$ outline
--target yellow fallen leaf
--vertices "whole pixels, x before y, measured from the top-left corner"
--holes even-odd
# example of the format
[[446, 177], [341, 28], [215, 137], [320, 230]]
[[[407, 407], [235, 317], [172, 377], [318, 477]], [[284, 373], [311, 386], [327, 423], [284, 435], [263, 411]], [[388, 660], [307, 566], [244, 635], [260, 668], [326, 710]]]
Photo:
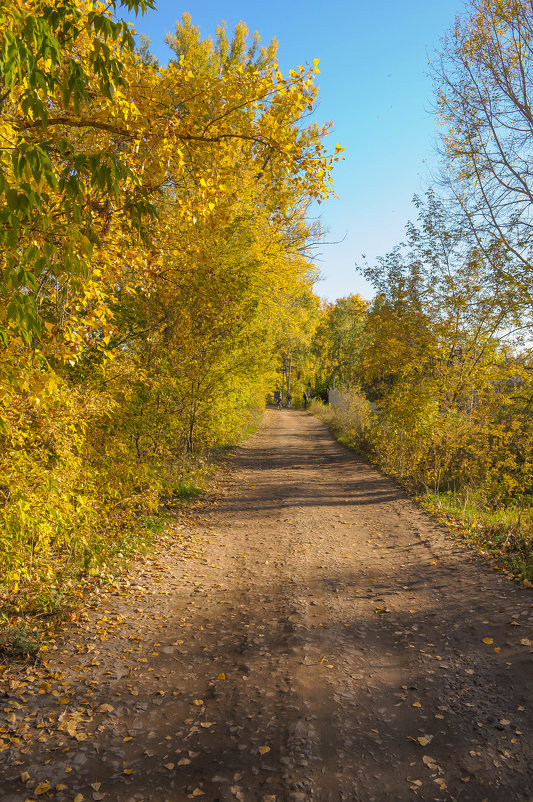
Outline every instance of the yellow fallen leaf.
[[224, 672], [221, 672], [217, 677], [218, 680], [225, 680], [226, 678], [226, 676]]
[[20, 779], [22, 783], [26, 783], [29, 779], [30, 781], [30, 774], [26, 771], [20, 773]]
[[38, 784], [34, 790], [34, 794], [37, 796], [47, 793], [51, 788], [51, 784], [47, 781], [43, 781]]
[[266, 753], [270, 752], [270, 747], [266, 745], [258, 747], [258, 750], [261, 755], [268, 754]]
[[432, 735], [425, 734], [427, 735], [417, 737], [417, 742], [422, 746], [426, 746], [430, 744], [433, 739]]
[[498, 722], [503, 726], [507, 726], [511, 723], [510, 720], [506, 719], [502, 719]]
[[501, 647], [494, 647], [494, 652], [497, 654], [499, 654], [501, 650]]
[[487, 645], [492, 645], [493, 643], [493, 639], [489, 637], [487, 637], [482, 639], [482, 642], [486, 644]]
[[62, 791], [67, 789], [67, 785], [63, 783], [58, 783], [55, 788], [56, 791]]
[[172, 771], [174, 768], [175, 764], [173, 763], [166, 763], [168, 764], [164, 764], [164, 766], [167, 770]]
[[421, 708], [422, 706], [420, 702], [418, 701], [416, 701], [412, 703], [412, 706], [416, 708]]
[[[126, 736], [123, 738], [123, 742], [128, 742], [132, 740], [133, 739], [132, 736]], [[96, 790], [98, 790], [97, 788]]]
[[95, 783], [91, 783], [91, 787], [92, 787], [94, 791], [99, 791], [101, 786], [101, 783], [99, 782], [93, 782]]
[[524, 638], [520, 640], [520, 642], [521, 644], [527, 646], [531, 646], [532, 644], [531, 640], [527, 638]]
[[204, 728], [209, 728], [213, 726], [215, 726], [216, 722], [202, 722], [201, 721], [200, 726]]
[[133, 768], [125, 768], [123, 771], [124, 774], [129, 775], [133, 773]]
[[74, 798], [73, 802], [84, 802], [84, 796], [82, 793], [78, 793]]
[[63, 697], [57, 700], [57, 704], [65, 705], [70, 703], [70, 698], [68, 697]]
[[204, 791], [203, 791], [199, 788], [195, 788], [190, 796], [193, 797], [198, 797], [204, 795]]
[[105, 703], [103, 704], [102, 704], [98, 707], [96, 712], [101, 713], [108, 713], [113, 712], [115, 708], [112, 705]]
[[198, 706], [203, 706], [204, 702], [202, 699], [194, 699], [193, 701], [193, 705]]

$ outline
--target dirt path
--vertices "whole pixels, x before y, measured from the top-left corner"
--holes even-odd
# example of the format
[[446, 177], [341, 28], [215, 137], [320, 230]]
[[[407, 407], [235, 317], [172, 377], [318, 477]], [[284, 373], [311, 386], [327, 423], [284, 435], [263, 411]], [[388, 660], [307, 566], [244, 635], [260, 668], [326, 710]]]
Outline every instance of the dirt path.
[[156, 557], [136, 562], [120, 585], [95, 599], [85, 619], [44, 657], [43, 665], [10, 675], [0, 709], [0, 800], [22, 802], [29, 799], [178, 802], [186, 799], [262, 801], [351, 800], [386, 802], [390, 800], [533, 800], [533, 594], [484, 566], [437, 528], [395, 485], [336, 443], [320, 421], [299, 411], [268, 411], [263, 426], [236, 454], [209, 496], [163, 537]]

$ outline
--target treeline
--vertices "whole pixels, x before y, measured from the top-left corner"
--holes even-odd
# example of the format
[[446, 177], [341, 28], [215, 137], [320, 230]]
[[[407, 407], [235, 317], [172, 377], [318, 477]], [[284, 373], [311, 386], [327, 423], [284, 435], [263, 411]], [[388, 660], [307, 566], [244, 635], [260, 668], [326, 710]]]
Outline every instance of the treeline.
[[[55, 584], [68, 574], [98, 570], [113, 549], [118, 550], [132, 517], [183, 491], [195, 455], [233, 442], [248, 424], [273, 377], [281, 333], [305, 331], [317, 302], [311, 287], [316, 274], [308, 250], [321, 233], [308, 222], [307, 207], [329, 194], [331, 169], [342, 148], [327, 152], [322, 141], [329, 129], [306, 121], [317, 100], [317, 62], [282, 75], [277, 64], [275, 41], [266, 47], [240, 23], [230, 39], [222, 27], [214, 40], [202, 38], [186, 14], [168, 41], [174, 55], [168, 66], [159, 66], [145, 44], [136, 47], [130, 27], [119, 19], [120, 1], [97, 5], [87, 0], [6, 0], [0, 10], [0, 480], [0, 590], [11, 591], [20, 583]], [[141, 11], [152, 4], [144, 0], [124, 0], [122, 5]]]
[[336, 383], [341, 392], [337, 408], [327, 413], [348, 440], [390, 472], [421, 488], [432, 507], [459, 517], [466, 528], [497, 549], [503, 546], [512, 556], [514, 568], [526, 576], [533, 574], [531, 540], [533, 533], [533, 398], [532, 323], [533, 187], [531, 183], [531, 154], [533, 150], [533, 12], [528, 1], [472, 0], [464, 16], [459, 18], [433, 62], [438, 118], [444, 132], [442, 138], [443, 177], [436, 187], [415, 201], [419, 218], [407, 227], [405, 241], [380, 260], [360, 268], [377, 292], [370, 305], [353, 296], [328, 306], [314, 342], [320, 385]]

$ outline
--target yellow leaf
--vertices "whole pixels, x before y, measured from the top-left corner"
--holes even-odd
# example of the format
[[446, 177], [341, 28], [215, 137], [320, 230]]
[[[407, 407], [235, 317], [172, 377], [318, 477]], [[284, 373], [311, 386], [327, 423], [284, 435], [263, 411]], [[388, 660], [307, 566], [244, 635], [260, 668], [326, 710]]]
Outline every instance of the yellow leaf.
[[124, 774], [129, 775], [133, 773], [133, 768], [125, 768], [123, 771]]
[[421, 708], [422, 706], [420, 702], [418, 701], [416, 701], [412, 703], [412, 706], [417, 708]]
[[20, 778], [21, 782], [26, 783], [30, 778], [30, 774], [26, 771], [22, 772], [21, 771]]
[[110, 713], [114, 711], [114, 707], [109, 704], [105, 703], [103, 704], [102, 704], [98, 707], [96, 712], [101, 713]]
[[217, 677], [218, 680], [225, 680], [226, 678], [226, 676], [224, 672], [221, 672]]
[[497, 654], [499, 654], [501, 650], [501, 647], [494, 647], [494, 652]]
[[57, 704], [65, 705], [70, 703], [70, 698], [68, 697], [63, 697], [57, 700]]
[[167, 770], [172, 771], [174, 768], [175, 764], [173, 763], [166, 763], [168, 764], [164, 764], [164, 766]]
[[215, 725], [217, 723], [215, 722], [201, 722], [200, 726], [204, 728], [209, 728]]
[[270, 747], [266, 745], [262, 746], [260, 746], [258, 750], [261, 755], [268, 754], [266, 753], [270, 752]]
[[482, 642], [488, 645], [492, 645], [493, 643], [493, 639], [489, 637], [487, 637], [482, 639]]
[[34, 793], [36, 796], [44, 794], [48, 792], [51, 788], [51, 784], [47, 781], [42, 781], [44, 782], [39, 783], [34, 790]]
[[532, 644], [531, 640], [527, 638], [524, 638], [520, 640], [520, 643], [525, 646], [531, 646]]
[[202, 699], [194, 699], [193, 701], [193, 705], [198, 706], [203, 706], [204, 703]]
[[73, 802], [84, 802], [84, 796], [82, 793], [78, 793], [74, 798]]

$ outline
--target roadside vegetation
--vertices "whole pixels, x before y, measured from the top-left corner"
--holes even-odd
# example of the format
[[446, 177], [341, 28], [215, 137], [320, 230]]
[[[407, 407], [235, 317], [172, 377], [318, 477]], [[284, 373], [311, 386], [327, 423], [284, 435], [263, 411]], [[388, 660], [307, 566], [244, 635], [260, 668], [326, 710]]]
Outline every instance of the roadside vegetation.
[[533, 194], [529, 166], [533, 135], [530, 113], [533, 87], [533, 17], [530, 3], [472, 0], [433, 59], [437, 112], [442, 129], [443, 177], [439, 185], [414, 200], [418, 218], [407, 227], [405, 240], [383, 258], [359, 268], [377, 291], [371, 305], [354, 296], [327, 305], [312, 345], [317, 361], [317, 386], [337, 386], [334, 407], [315, 406], [316, 413], [330, 422], [338, 436], [416, 492], [421, 503], [527, 582], [533, 580], [533, 423], [532, 296]]
[[174, 55], [167, 66], [158, 65], [145, 43], [137, 47], [129, 27], [120, 20], [121, 5], [143, 11], [151, 0], [116, 0], [101, 6], [85, 0], [66, 0], [59, 5], [39, 0], [7, 0], [0, 11], [0, 67], [3, 85], [0, 112], [0, 626], [0, 644], [31, 650], [32, 634], [25, 622], [38, 622], [69, 610], [84, 584], [112, 577], [120, 561], [147, 542], [160, 510], [195, 496], [224, 450], [244, 437], [256, 420], [274, 378], [280, 336], [300, 337], [319, 308], [311, 287], [317, 274], [308, 249], [322, 237], [318, 224], [308, 222], [307, 207], [329, 195], [332, 169], [343, 148], [323, 142], [330, 128], [305, 119], [316, 106], [318, 61], [280, 73], [274, 42], [265, 46], [240, 23], [230, 37], [222, 26], [213, 39], [203, 39], [187, 14], [167, 39]]

